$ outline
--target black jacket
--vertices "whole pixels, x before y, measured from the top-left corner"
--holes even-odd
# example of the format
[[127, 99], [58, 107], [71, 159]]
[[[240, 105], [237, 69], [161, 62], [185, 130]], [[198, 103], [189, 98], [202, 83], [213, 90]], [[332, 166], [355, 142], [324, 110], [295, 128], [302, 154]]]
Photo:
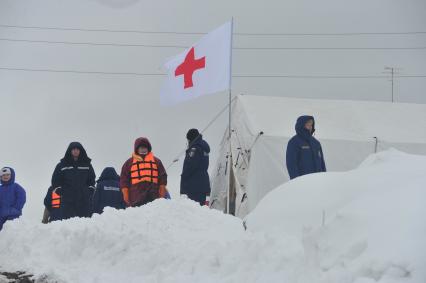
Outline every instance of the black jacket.
[[106, 167], [103, 171], [100, 177], [97, 182], [96, 191], [94, 197], [94, 213], [102, 213], [105, 206], [106, 207], [112, 207], [118, 209], [126, 208], [124, 202], [122, 193], [119, 187], [120, 176], [117, 173], [113, 167]]
[[182, 172], [181, 176], [181, 180], [180, 193], [188, 195], [189, 199], [193, 195], [210, 195], [210, 182], [208, 173], [210, 148], [207, 142], [203, 140], [201, 134], [187, 149]]
[[[77, 142], [74, 142], [69, 145], [64, 157], [55, 168], [52, 178], [52, 187], [54, 188], [61, 187], [55, 191], [61, 196], [61, 202], [63, 205], [72, 204], [74, 205], [79, 204], [84, 204], [88, 210], [90, 207], [90, 195], [94, 188], [96, 176], [93, 168], [91, 164], [91, 160], [87, 155], [86, 151], [81, 144]], [[77, 161], [74, 161], [71, 155], [71, 150], [74, 148], [80, 148], [80, 155]]]

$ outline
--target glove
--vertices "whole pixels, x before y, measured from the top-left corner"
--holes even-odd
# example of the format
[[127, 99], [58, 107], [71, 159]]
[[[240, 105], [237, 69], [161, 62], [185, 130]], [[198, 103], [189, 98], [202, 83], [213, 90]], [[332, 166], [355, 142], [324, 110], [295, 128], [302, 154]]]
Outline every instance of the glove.
[[123, 195], [123, 199], [127, 208], [128, 207], [130, 206], [129, 195], [129, 189], [127, 188], [122, 188], [121, 190]]
[[210, 196], [206, 196], [206, 200], [204, 204], [205, 206], [209, 206], [210, 202]]

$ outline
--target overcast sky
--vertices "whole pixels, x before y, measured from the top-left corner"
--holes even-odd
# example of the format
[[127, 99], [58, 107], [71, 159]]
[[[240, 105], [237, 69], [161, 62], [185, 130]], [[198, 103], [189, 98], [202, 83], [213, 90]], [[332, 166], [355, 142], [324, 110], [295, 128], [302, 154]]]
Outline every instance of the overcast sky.
[[[3, 132], [0, 141], [0, 165], [12, 165], [18, 169], [18, 179], [30, 192], [30, 209], [37, 214], [41, 208], [41, 198], [47, 188], [52, 171], [70, 141], [79, 139], [86, 146], [99, 175], [103, 166], [112, 165], [118, 169], [130, 153], [134, 138], [141, 135], [148, 136], [153, 142], [156, 153], [168, 165], [178, 152], [185, 147], [185, 133], [189, 127], [203, 128], [226, 103], [226, 93], [222, 93], [170, 108], [162, 108], [159, 104], [159, 92], [163, 77], [153, 77], [21, 72], [0, 70], [0, 115]], [[426, 32], [426, 1], [365, 0], [349, 1], [334, 0], [312, 1], [238, 1], [220, 0], [210, 1], [64, 0], [0, 0], [0, 24], [95, 29], [195, 32], [207, 32], [234, 17], [236, 33], [337, 33], [380, 32]], [[402, 75], [426, 75], [426, 49], [420, 50], [234, 50], [233, 73], [237, 75], [342, 75], [357, 76], [382, 75], [385, 66], [399, 67]], [[119, 47], [10, 42], [0, 40], [0, 67], [115, 72], [158, 73], [163, 61], [183, 50], [174, 48]], [[386, 79], [331, 79], [235, 78], [233, 82], [233, 93], [319, 98], [375, 100], [389, 101], [391, 97], [391, 83]], [[426, 47], [426, 34], [408, 35], [298, 36], [234, 36], [234, 47]], [[189, 45], [198, 40], [199, 35], [181, 35], [93, 32], [0, 28], [0, 38], [60, 41], [99, 42], [134, 44]], [[395, 81], [395, 100], [403, 102], [426, 103], [426, 78], [402, 78]], [[226, 118], [222, 117], [205, 135], [215, 151], [226, 125]], [[171, 177], [177, 184], [180, 168], [180, 164], [169, 169]]]

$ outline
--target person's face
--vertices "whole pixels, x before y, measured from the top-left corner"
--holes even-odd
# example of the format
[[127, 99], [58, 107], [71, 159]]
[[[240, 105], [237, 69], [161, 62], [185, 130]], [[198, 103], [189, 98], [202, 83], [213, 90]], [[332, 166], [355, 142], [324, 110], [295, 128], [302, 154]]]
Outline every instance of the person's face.
[[76, 148], [75, 148], [71, 150], [71, 154], [74, 159], [78, 159], [78, 158], [80, 155], [80, 149]]
[[138, 154], [140, 155], [144, 155], [148, 154], [148, 148], [144, 146], [140, 146], [139, 148], [138, 146]]
[[8, 182], [11, 178], [11, 174], [5, 174], [1, 176], [1, 181], [6, 182]]
[[305, 129], [306, 129], [310, 132], [308, 133], [312, 133], [313, 129], [313, 120], [308, 120], [305, 124]]

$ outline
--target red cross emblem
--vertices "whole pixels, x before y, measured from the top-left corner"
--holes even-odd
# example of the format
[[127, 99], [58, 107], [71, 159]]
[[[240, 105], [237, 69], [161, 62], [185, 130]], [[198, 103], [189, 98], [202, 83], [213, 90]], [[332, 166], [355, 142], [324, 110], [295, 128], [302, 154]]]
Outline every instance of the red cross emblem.
[[188, 88], [193, 87], [193, 73], [197, 70], [205, 68], [205, 57], [203, 57], [199, 59], [195, 59], [195, 55], [194, 48], [193, 46], [187, 54], [183, 63], [178, 66], [175, 71], [175, 75], [176, 77], [182, 75], [184, 76], [184, 89]]

